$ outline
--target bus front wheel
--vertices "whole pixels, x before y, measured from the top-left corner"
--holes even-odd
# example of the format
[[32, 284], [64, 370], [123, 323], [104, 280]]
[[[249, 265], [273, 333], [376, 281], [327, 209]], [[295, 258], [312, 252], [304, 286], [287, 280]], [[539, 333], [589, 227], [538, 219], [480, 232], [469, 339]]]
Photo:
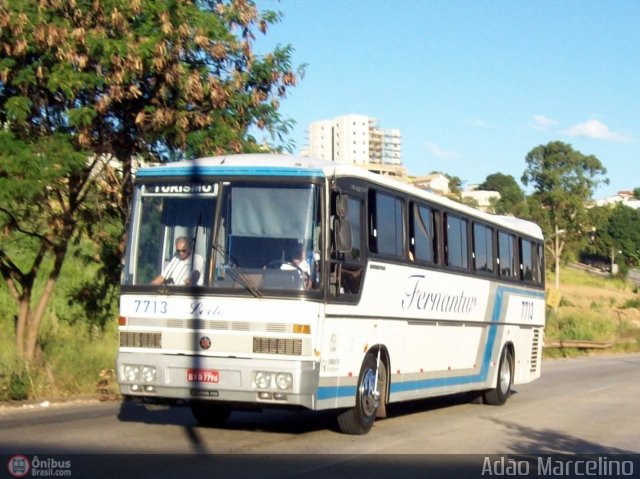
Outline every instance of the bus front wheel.
[[345, 411], [338, 415], [337, 419], [339, 428], [343, 433], [355, 435], [362, 435], [367, 433], [371, 429], [382, 401], [385, 401], [384, 385], [386, 385], [386, 369], [383, 360], [378, 361], [373, 354], [367, 354], [363, 362], [359, 376], [356, 392], [356, 403], [354, 407]]
[[507, 400], [511, 392], [511, 388], [513, 383], [514, 359], [510, 350], [506, 346], [502, 352], [500, 360], [496, 384], [496, 388], [485, 391], [483, 395], [484, 401], [486, 404], [493, 405], [503, 405]]

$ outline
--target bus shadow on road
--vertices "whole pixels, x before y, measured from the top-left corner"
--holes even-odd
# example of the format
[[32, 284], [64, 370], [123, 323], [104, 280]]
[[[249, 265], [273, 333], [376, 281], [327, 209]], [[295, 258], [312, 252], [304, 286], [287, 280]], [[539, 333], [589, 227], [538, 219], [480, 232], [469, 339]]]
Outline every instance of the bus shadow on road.
[[[438, 396], [425, 399], [421, 399], [391, 404], [387, 406], [387, 417], [390, 418], [425, 412], [463, 405], [471, 403], [481, 404], [481, 397], [479, 392], [466, 392], [455, 394], [442, 396]], [[513, 390], [511, 394], [516, 394]]]
[[[330, 410], [324, 411], [313, 411], [305, 409], [288, 409], [267, 408], [263, 409], [235, 409], [225, 424], [219, 427], [220, 429], [295, 434], [303, 434], [321, 430], [339, 431], [336, 417], [341, 411]], [[123, 422], [131, 422], [160, 425], [169, 425], [187, 427], [200, 427], [189, 408], [187, 402], [182, 401], [169, 405], [148, 404], [133, 400], [126, 400], [121, 403], [118, 419]], [[389, 419], [477, 402], [478, 393], [461, 393], [457, 394], [391, 404], [387, 405], [387, 418]]]
[[[320, 430], [331, 430], [338, 431], [335, 411], [312, 411], [304, 409], [238, 409], [233, 411], [225, 424], [219, 427], [220, 429], [270, 432], [279, 433], [302, 434]], [[186, 402], [181, 402], [171, 405], [159, 405], [147, 404], [131, 400], [126, 400], [121, 403], [118, 419], [123, 422], [133, 422], [160, 425], [168, 425], [188, 427], [200, 427], [190, 410]]]

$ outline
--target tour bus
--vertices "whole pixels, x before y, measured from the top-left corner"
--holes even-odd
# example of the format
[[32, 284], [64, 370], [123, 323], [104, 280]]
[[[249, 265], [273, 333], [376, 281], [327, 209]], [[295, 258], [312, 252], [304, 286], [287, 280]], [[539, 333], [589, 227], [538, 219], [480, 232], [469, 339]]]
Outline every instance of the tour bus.
[[[389, 403], [469, 391], [488, 404], [503, 405], [513, 386], [539, 378], [545, 318], [543, 236], [537, 224], [515, 218], [488, 214], [391, 178], [355, 166], [286, 155], [261, 154], [213, 157], [142, 168], [137, 171], [121, 288], [117, 374], [121, 394], [147, 401], [188, 403], [197, 421], [204, 426], [222, 426], [234, 409], [283, 407], [316, 410], [335, 409], [340, 431], [351, 434], [367, 434], [376, 417], [385, 417]], [[180, 280], [171, 277], [179, 260], [184, 265]]]

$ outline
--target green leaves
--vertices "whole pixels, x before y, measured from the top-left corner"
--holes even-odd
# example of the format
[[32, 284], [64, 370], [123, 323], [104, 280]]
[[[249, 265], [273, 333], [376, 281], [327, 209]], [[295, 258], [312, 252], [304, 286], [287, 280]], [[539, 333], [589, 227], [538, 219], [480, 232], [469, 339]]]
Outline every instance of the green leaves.
[[22, 96], [15, 96], [8, 99], [5, 104], [5, 108], [8, 120], [17, 123], [26, 122], [33, 103], [28, 97]]
[[531, 184], [534, 188], [533, 198], [547, 211], [542, 214], [538, 213], [538, 217], [547, 216], [551, 223], [548, 227], [547, 234], [552, 233], [551, 226], [555, 226], [566, 231], [568, 235], [581, 235], [585, 230], [586, 225], [582, 224], [584, 220], [587, 201], [591, 199], [592, 194], [597, 185], [608, 180], [601, 178], [606, 174], [606, 170], [599, 160], [593, 155], [587, 156], [573, 149], [570, 145], [558, 141], [534, 148], [526, 157], [527, 167], [522, 177], [523, 184], [527, 185]]
[[487, 176], [485, 182], [479, 185], [478, 189], [488, 191], [496, 191], [500, 193], [500, 198], [495, 204], [495, 214], [512, 214], [516, 216], [525, 216], [525, 197], [524, 193], [516, 181], [513, 176], [500, 173], [496, 173], [491, 175]]
[[81, 107], [76, 109], [69, 111], [69, 124], [73, 126], [79, 127], [84, 126], [90, 126], [98, 114], [93, 107]]

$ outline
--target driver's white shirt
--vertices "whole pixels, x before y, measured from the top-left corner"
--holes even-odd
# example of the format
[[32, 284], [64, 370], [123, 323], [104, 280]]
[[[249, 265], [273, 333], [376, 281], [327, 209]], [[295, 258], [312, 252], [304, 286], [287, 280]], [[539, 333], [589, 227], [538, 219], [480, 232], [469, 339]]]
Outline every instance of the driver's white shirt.
[[300, 260], [297, 264], [293, 262], [291, 264], [287, 263], [283, 263], [280, 268], [282, 270], [299, 270], [306, 274], [306, 275], [310, 275], [310, 267], [309, 263], [305, 260]]
[[173, 258], [161, 273], [165, 281], [172, 279], [174, 285], [182, 285], [186, 284], [186, 280], [190, 278], [193, 272], [198, 271], [200, 274], [196, 285], [202, 285], [204, 278], [202, 273], [204, 268], [204, 262], [203, 257], [197, 254], [194, 254], [182, 260], [179, 256], [174, 256]]

